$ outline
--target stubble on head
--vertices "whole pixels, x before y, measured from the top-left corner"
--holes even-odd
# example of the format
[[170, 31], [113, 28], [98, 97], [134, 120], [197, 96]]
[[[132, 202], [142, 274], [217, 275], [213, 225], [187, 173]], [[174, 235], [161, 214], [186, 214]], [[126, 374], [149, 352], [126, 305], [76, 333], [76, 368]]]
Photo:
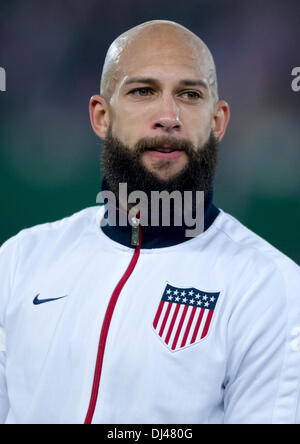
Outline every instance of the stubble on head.
[[164, 20], [153, 20], [141, 24], [125, 32], [115, 39], [110, 46], [106, 55], [103, 67], [100, 85], [100, 93], [109, 103], [123, 72], [123, 68], [126, 64], [126, 60], [134, 54], [139, 44], [150, 42], [152, 38], [159, 37], [163, 43], [165, 34], [173, 33], [175, 40], [186, 42], [189, 47], [189, 51], [195, 60], [201, 60], [201, 65], [204, 71], [203, 72], [208, 81], [215, 104], [218, 100], [218, 86], [215, 62], [211, 53], [205, 42], [191, 31], [183, 26], [175, 22]]

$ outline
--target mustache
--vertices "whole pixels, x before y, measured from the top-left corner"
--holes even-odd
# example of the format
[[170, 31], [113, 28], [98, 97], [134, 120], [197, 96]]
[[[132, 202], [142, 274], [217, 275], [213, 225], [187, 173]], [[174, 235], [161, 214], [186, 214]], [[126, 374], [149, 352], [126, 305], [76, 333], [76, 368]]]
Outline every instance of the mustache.
[[184, 151], [189, 154], [195, 151], [195, 147], [191, 142], [186, 139], [178, 139], [171, 137], [163, 136], [156, 137], [150, 138], [146, 137], [139, 140], [134, 147], [134, 151], [135, 155], [139, 156], [145, 152], [159, 147], [163, 147], [163, 145], [167, 145], [171, 148], [175, 150], [179, 150]]

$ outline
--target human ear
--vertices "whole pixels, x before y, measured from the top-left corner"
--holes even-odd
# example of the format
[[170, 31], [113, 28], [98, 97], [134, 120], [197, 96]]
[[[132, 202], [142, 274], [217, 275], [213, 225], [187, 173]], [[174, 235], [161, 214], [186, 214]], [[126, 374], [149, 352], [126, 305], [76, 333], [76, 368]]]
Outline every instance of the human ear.
[[226, 130], [230, 117], [230, 109], [228, 103], [223, 100], [219, 100], [215, 106], [212, 124], [212, 130], [218, 142], [220, 142], [223, 138], [225, 134]]
[[89, 105], [89, 113], [90, 117], [91, 125], [96, 135], [98, 135], [102, 139], [106, 138], [110, 123], [108, 105], [105, 99], [100, 95], [93, 95], [90, 100]]

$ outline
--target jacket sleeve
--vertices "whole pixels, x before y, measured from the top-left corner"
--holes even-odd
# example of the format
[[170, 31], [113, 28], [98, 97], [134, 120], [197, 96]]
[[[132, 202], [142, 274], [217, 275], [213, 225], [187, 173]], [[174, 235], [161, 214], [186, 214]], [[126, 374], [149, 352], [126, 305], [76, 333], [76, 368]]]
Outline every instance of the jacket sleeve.
[[2, 327], [0, 327], [0, 424], [4, 423], [7, 416], [9, 405], [8, 400], [7, 387], [6, 385], [5, 370], [6, 353], [5, 348], [5, 336], [4, 331]]
[[6, 377], [6, 358], [7, 352], [6, 348], [5, 325], [5, 316], [7, 305], [11, 295], [14, 275], [14, 271], [16, 260], [16, 242], [15, 238], [12, 238], [3, 245], [0, 249], [0, 424], [5, 423], [9, 408], [9, 402]]
[[[291, 424], [300, 423], [299, 410], [300, 372], [300, 327], [298, 331], [296, 325], [300, 326], [299, 291], [299, 286], [292, 288], [281, 273], [273, 270], [265, 274], [264, 280], [254, 276], [255, 283], [251, 287], [247, 295], [243, 298], [243, 302], [232, 317], [231, 324], [232, 335], [228, 363], [228, 371], [224, 391], [224, 403], [225, 417], [224, 422], [228, 424]], [[293, 274], [293, 286], [299, 278], [299, 267]]]

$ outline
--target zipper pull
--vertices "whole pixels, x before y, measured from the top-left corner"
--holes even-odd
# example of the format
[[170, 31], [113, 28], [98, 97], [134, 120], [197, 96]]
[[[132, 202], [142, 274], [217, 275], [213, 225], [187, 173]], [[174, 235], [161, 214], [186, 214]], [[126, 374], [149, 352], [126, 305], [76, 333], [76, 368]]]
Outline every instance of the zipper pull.
[[138, 246], [139, 244], [139, 231], [140, 219], [139, 219], [136, 217], [132, 217], [131, 220], [132, 224], [131, 239], [131, 245], [134, 246]]

